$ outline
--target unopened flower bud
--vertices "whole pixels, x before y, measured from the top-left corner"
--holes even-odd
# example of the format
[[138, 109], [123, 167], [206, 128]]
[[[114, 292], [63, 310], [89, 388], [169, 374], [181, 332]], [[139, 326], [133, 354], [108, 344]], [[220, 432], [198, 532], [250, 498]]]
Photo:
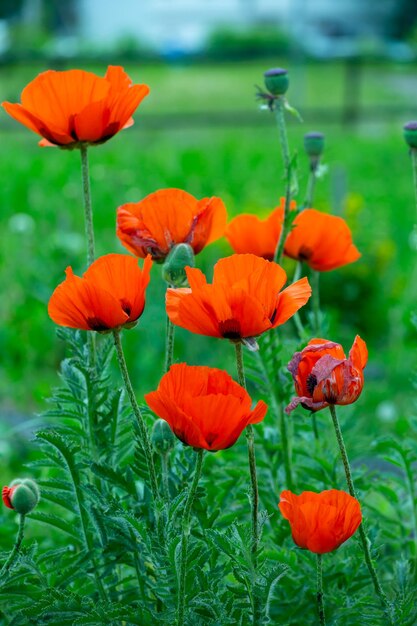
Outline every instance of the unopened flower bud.
[[267, 70], [264, 74], [264, 79], [265, 85], [268, 91], [272, 94], [277, 96], [285, 94], [288, 89], [289, 85], [289, 79], [287, 70], [282, 68], [274, 68]]
[[187, 279], [185, 271], [185, 266], [194, 267], [195, 265], [194, 251], [191, 246], [185, 243], [181, 243], [176, 245], [172, 248], [167, 256], [163, 265], [162, 272], [163, 277], [166, 282], [175, 287], [182, 287], [187, 283]]
[[39, 489], [35, 481], [31, 479], [15, 479], [10, 485], [3, 488], [2, 493], [2, 498], [5, 505], [9, 508], [14, 510], [21, 515], [25, 515], [31, 512], [38, 504], [40, 496]]
[[324, 147], [324, 137], [323, 133], [319, 132], [309, 132], [304, 135], [304, 147], [306, 152], [308, 156], [313, 157], [319, 157], [323, 153]]
[[417, 148], [417, 121], [410, 121], [404, 125], [403, 130], [404, 139], [410, 148]]
[[162, 419], [158, 419], [154, 424], [152, 429], [151, 436], [151, 441], [154, 448], [157, 452], [161, 454], [165, 454], [171, 450], [174, 447], [176, 439], [169, 425], [166, 421]]

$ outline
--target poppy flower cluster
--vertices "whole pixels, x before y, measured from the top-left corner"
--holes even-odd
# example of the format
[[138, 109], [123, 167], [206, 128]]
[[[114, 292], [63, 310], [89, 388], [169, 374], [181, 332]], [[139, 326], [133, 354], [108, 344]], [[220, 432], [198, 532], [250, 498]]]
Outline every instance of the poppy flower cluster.
[[330, 405], [346, 405], [355, 402], [358, 398], [362, 391], [364, 382], [363, 370], [366, 366], [368, 355], [366, 343], [357, 335], [347, 358], [341, 345], [325, 339], [313, 338], [301, 352], [296, 352], [288, 365], [288, 369], [293, 377], [297, 395], [286, 408], [286, 413], [291, 413], [299, 404], [312, 411], [317, 411]]
[[59, 325], [78, 329], [105, 332], [125, 326], [129, 328], [133, 327], [144, 310], [146, 288], [150, 279], [150, 271], [152, 263], [150, 256], [145, 259], [143, 269], [139, 267], [135, 258], [118, 254], [108, 254], [94, 261], [81, 278], [74, 275], [71, 266], [66, 271], [66, 280], [57, 287], [51, 296], [48, 307], [48, 312], [52, 320]]
[[279, 507], [283, 517], [289, 521], [294, 543], [303, 549], [307, 549], [313, 553], [322, 554], [330, 552], [336, 549], [356, 532], [362, 520], [362, 516], [359, 502], [353, 497], [342, 491], [332, 489], [318, 493], [307, 491], [297, 495], [288, 490], [281, 493]]
[[[323, 213], [314, 209], [305, 209], [295, 217], [291, 232], [287, 235], [284, 246], [284, 255], [291, 258], [304, 262], [316, 271], [329, 271], [356, 261], [361, 255], [352, 241], [351, 231], [343, 218]], [[253, 253], [268, 259], [272, 259], [281, 233], [283, 220], [283, 198], [281, 204], [264, 220], [260, 220], [257, 216], [245, 214], [232, 219], [226, 229], [226, 236], [234, 251], [238, 253]], [[292, 209], [296, 208], [293, 202]]]
[[59, 72], [50, 70], [40, 74], [26, 86], [21, 95], [21, 104], [5, 102], [1, 103], [10, 116], [42, 137], [40, 146], [56, 146], [69, 149], [76, 148], [83, 144], [100, 144], [108, 140], [121, 130], [133, 124], [132, 115], [140, 103], [149, 92], [148, 86], [143, 84], [134, 85], [121, 66], [109, 66], [104, 79], [92, 73], [78, 69]]
[[266, 331], [283, 324], [307, 302], [311, 294], [311, 287], [305, 277], [281, 291], [286, 281], [286, 273], [279, 265], [251, 254], [240, 255], [236, 254], [218, 261], [214, 266], [213, 283], [209, 284], [200, 269], [185, 268], [190, 288], [168, 289], [166, 297], [166, 309], [171, 322], [196, 334], [229, 339], [236, 342], [259, 336]]
[[117, 209], [117, 235], [124, 246], [137, 257], [144, 257], [149, 253], [155, 261], [163, 261], [175, 244], [186, 243], [192, 247], [194, 254], [198, 254], [206, 245], [216, 240], [224, 234], [226, 223], [226, 209], [221, 199], [215, 197], [198, 200], [190, 194], [180, 189], [160, 189], [149, 195], [139, 202], [124, 204]]
[[161, 418], [167, 422], [176, 436], [185, 444], [195, 448], [216, 451], [232, 447], [246, 426], [260, 422], [264, 419], [268, 407], [262, 400], [251, 410], [251, 398], [245, 389], [233, 380], [229, 374], [219, 369], [202, 366], [192, 366], [182, 363], [172, 365], [169, 371], [162, 377], [157, 390], [145, 395], [145, 399], [151, 409]]

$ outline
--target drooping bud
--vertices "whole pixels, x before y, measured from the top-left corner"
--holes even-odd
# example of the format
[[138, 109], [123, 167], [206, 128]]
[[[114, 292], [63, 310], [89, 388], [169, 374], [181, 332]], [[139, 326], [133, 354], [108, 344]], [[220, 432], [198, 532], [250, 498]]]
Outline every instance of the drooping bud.
[[166, 421], [162, 419], [158, 419], [154, 424], [152, 429], [151, 436], [151, 442], [156, 452], [160, 454], [166, 454], [174, 447], [176, 440], [175, 436], [172, 431], [169, 425]]
[[2, 498], [5, 505], [9, 508], [14, 510], [21, 515], [25, 515], [31, 512], [38, 504], [40, 497], [39, 489], [35, 481], [31, 479], [17, 479], [11, 482], [9, 487], [8, 485], [2, 489]]
[[417, 148], [417, 121], [410, 121], [405, 124], [403, 128], [403, 132], [404, 138], [409, 147], [413, 149]]
[[304, 134], [304, 147], [306, 152], [308, 156], [313, 157], [319, 157], [323, 153], [324, 147], [324, 133], [314, 131]]
[[185, 267], [195, 267], [195, 262], [194, 251], [190, 245], [185, 243], [181, 243], [176, 245], [172, 248], [167, 256], [163, 265], [162, 272], [163, 277], [166, 282], [175, 287], [181, 287], [187, 284], [187, 279], [185, 271]]
[[268, 91], [272, 94], [277, 96], [284, 95], [288, 89], [289, 85], [289, 79], [287, 70], [282, 68], [273, 68], [264, 72], [264, 79], [265, 85]]

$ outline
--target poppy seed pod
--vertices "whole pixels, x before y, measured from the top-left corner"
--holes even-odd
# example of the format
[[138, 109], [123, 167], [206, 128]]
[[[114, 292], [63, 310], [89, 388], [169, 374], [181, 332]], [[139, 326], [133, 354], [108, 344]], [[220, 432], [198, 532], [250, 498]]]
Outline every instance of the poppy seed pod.
[[287, 70], [282, 68], [273, 68], [268, 70], [264, 74], [264, 79], [265, 85], [268, 91], [272, 94], [276, 96], [284, 95], [287, 91], [289, 86], [289, 79]]
[[166, 258], [162, 270], [162, 274], [165, 281], [171, 286], [178, 287], [184, 287], [187, 283], [187, 278], [185, 270], [185, 267], [195, 267], [195, 259], [193, 250], [191, 246], [185, 243], [181, 243], [174, 246]]
[[304, 134], [304, 147], [306, 152], [308, 156], [313, 157], [319, 157], [323, 153], [324, 147], [324, 133], [314, 131]]
[[409, 147], [414, 149], [417, 148], [417, 121], [410, 121], [404, 125], [403, 130], [403, 135], [405, 140]]
[[167, 453], [174, 447], [176, 439], [174, 434], [171, 429], [169, 425], [166, 421], [162, 419], [158, 419], [154, 424], [152, 429], [151, 436], [151, 442], [156, 452], [163, 455]]
[[5, 505], [20, 514], [25, 515], [31, 512], [38, 504], [40, 497], [39, 489], [35, 481], [28, 479], [15, 479], [10, 485], [3, 488], [2, 493], [2, 498]]

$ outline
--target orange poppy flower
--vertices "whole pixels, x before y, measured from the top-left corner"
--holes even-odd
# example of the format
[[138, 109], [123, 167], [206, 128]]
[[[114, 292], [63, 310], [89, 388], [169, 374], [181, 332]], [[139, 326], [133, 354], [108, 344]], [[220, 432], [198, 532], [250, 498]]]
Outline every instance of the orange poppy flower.
[[305, 304], [311, 295], [311, 288], [307, 279], [303, 278], [280, 292], [286, 281], [286, 273], [279, 265], [251, 254], [236, 255], [219, 260], [214, 267], [213, 284], [208, 284], [200, 269], [185, 268], [190, 288], [168, 289], [166, 299], [167, 313], [172, 323], [197, 334], [239, 341], [257, 336], [270, 329], [283, 324]]
[[288, 369], [293, 376], [297, 397], [293, 399], [286, 409], [288, 414], [300, 404], [311, 411], [317, 411], [331, 404], [345, 405], [355, 402], [362, 392], [364, 381], [363, 370], [366, 366], [368, 355], [366, 344], [357, 334], [347, 359], [341, 345], [324, 339], [313, 338], [301, 352], [296, 352], [288, 365]]
[[288, 490], [283, 492], [280, 497], [279, 509], [284, 517], [290, 523], [293, 541], [301, 548], [309, 550], [314, 553], [321, 554], [333, 551], [346, 541], [354, 534], [361, 523], [362, 517], [360, 503], [346, 492], [332, 489], [318, 493], [307, 491], [297, 495]]
[[356, 261], [361, 255], [352, 241], [351, 231], [343, 218], [323, 213], [314, 209], [305, 209], [294, 219], [293, 228], [287, 237], [284, 248], [284, 255], [297, 260], [306, 262], [311, 268], [317, 271], [329, 271]]
[[[250, 214], [243, 214], [239, 215], [230, 221], [226, 228], [225, 235], [235, 253], [251, 253], [269, 260], [273, 260], [275, 252], [279, 239], [281, 233], [284, 215], [285, 198], [280, 198], [280, 205], [273, 210], [266, 219], [262, 220], [258, 216]], [[291, 202], [291, 208], [295, 209], [295, 202]]]
[[151, 257], [146, 257], [142, 271], [135, 258], [118, 254], [109, 254], [96, 259], [81, 278], [74, 275], [70, 266], [66, 271], [66, 280], [57, 287], [51, 296], [48, 307], [48, 312], [52, 320], [59, 325], [84, 330], [93, 330], [99, 332], [104, 332], [124, 326], [131, 328], [142, 314], [145, 303], [145, 291], [150, 279]]
[[58, 146], [64, 148], [75, 148], [82, 144], [97, 144], [105, 142], [121, 130], [133, 124], [132, 115], [141, 101], [150, 91], [147, 85], [134, 85], [121, 66], [109, 66], [104, 79], [84, 70], [54, 71], [50, 70], [40, 74], [26, 86], [21, 95], [21, 105], [3, 101], [2, 105], [10, 116], [44, 138], [40, 143], [41, 146]]
[[145, 400], [153, 411], [168, 423], [175, 435], [185, 444], [196, 448], [216, 451], [232, 447], [248, 424], [254, 424], [263, 420], [267, 411], [267, 405], [261, 400], [251, 411], [251, 398], [245, 389], [236, 382], [225, 371], [203, 366], [192, 366], [182, 363], [172, 365], [169, 371], [162, 377], [157, 390], [145, 395]]
[[221, 199], [215, 197], [198, 200], [190, 194], [180, 189], [171, 188], [159, 190], [149, 195], [139, 202], [124, 204], [117, 209], [117, 235], [125, 247], [136, 256], [143, 257], [150, 253], [154, 260], [159, 261], [164, 259], [175, 244], [186, 243], [192, 247], [195, 254], [199, 253], [205, 246], [223, 235], [226, 224], [226, 209]]

